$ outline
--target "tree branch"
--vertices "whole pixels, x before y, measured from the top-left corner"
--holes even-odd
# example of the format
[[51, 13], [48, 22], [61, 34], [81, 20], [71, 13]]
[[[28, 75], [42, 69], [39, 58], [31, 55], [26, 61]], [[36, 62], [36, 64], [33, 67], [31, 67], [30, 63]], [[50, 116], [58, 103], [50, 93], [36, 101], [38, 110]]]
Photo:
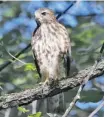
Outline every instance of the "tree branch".
[[0, 66], [0, 71], [1, 71], [5, 68], [12, 63], [13, 60], [14, 62], [15, 58], [18, 58], [21, 54], [23, 54], [30, 46], [31, 48], [31, 44], [29, 44], [17, 54], [16, 54], [14, 59], [13, 57], [12, 60], [12, 61], [6, 61], [8, 62], [6, 62], [1, 65]]
[[[90, 67], [80, 71], [77, 75], [73, 76], [72, 78], [64, 79], [60, 81], [59, 81], [58, 85], [51, 89], [49, 85], [48, 87], [47, 84], [44, 88], [43, 86], [38, 84], [35, 88], [31, 89], [28, 89], [24, 91], [17, 93], [7, 94], [3, 96], [0, 97], [0, 110], [3, 109], [9, 108], [11, 107], [25, 105], [30, 103], [35, 100], [44, 99], [42, 98], [50, 97], [55, 95], [73, 88], [79, 86], [88, 75], [92, 66]], [[104, 62], [103, 60], [99, 62], [94, 72], [90, 77], [89, 80], [99, 76], [103, 75], [104, 71]]]
[[80, 86], [78, 90], [76, 95], [73, 100], [69, 105], [69, 106], [66, 110], [63, 116], [61, 117], [67, 117], [67, 116], [71, 110], [74, 106], [76, 102], [80, 99], [80, 94], [84, 87], [87, 83], [90, 77], [93, 75], [94, 71], [96, 68], [98, 64], [97, 60], [94, 65], [90, 68], [90, 70], [88, 74], [83, 80], [83, 81]]
[[93, 117], [104, 105], [104, 100], [94, 111], [87, 117]]
[[104, 43], [103, 43], [100, 50], [98, 59], [96, 60], [94, 64], [90, 69], [90, 70], [87, 75], [83, 80], [78, 90], [76, 95], [73, 99], [73, 100], [69, 105], [69, 106], [66, 110], [62, 117], [67, 117], [67, 116], [75, 104], [80, 98], [80, 94], [82, 90], [87, 83], [90, 78], [93, 74], [97, 66], [99, 61], [101, 60], [103, 51], [104, 49]]

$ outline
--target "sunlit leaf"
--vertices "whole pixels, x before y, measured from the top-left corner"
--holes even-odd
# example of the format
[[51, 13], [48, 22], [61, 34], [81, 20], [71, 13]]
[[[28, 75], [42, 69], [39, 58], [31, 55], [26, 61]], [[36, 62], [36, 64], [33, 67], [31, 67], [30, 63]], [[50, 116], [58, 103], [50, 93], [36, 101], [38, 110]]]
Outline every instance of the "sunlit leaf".
[[31, 114], [27, 117], [41, 117], [42, 115], [42, 113], [40, 112], [38, 112], [34, 114]]
[[24, 71], [32, 71], [36, 70], [35, 65], [31, 63], [27, 63], [25, 66]]
[[30, 111], [28, 110], [23, 107], [19, 107], [17, 108], [20, 112], [25, 113]]

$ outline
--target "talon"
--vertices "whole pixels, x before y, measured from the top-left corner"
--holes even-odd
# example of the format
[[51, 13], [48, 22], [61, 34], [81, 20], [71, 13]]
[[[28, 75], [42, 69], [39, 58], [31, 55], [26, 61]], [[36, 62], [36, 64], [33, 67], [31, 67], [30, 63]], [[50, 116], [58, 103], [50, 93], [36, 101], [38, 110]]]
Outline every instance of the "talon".
[[48, 85], [49, 84], [49, 80], [44, 80], [46, 81], [42, 84], [44, 85]]

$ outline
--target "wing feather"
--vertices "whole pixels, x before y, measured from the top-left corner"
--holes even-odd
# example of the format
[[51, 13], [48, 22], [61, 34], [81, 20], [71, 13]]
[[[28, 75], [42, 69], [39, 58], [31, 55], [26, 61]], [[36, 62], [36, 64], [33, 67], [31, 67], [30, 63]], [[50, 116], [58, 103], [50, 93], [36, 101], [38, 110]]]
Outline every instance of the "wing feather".
[[34, 53], [33, 51], [34, 61], [38, 74], [39, 74], [39, 77], [41, 77], [40, 68], [38, 64], [38, 61], [35, 55], [35, 51]]
[[[34, 61], [37, 71], [39, 75], [39, 77], [41, 77], [40, 68], [38, 64], [38, 62], [37, 58], [35, 54], [35, 52], [36, 51], [32, 50], [33, 51], [33, 55]], [[34, 39], [35, 41], [36, 36], [35, 35], [39, 27], [39, 24], [35, 29], [32, 36], [33, 36], [32, 39], [33, 40]], [[34, 44], [32, 40], [31, 44], [33, 47]]]
[[64, 63], [65, 67], [66, 71], [65, 69], [66, 73], [66, 76], [69, 77], [70, 75], [70, 71], [71, 59], [71, 55], [69, 51], [67, 51], [66, 55], [64, 57]]

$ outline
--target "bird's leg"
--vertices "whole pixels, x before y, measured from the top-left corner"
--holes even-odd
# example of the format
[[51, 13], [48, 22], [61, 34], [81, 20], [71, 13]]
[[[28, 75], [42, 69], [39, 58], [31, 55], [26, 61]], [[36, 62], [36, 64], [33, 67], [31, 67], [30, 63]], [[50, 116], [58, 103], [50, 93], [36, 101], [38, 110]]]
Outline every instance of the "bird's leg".
[[48, 86], [49, 82], [49, 81], [47, 77], [43, 84], [44, 85], [46, 85], [47, 84]]
[[49, 82], [49, 73], [46, 71], [44, 74], [44, 78], [43, 76], [44, 81], [43, 85], [45, 86], [47, 84], [48, 86]]
[[38, 83], [41, 85], [45, 85], [44, 86], [47, 84], [48, 86], [49, 82], [48, 78], [45, 78], [47, 79], [43, 82]]

